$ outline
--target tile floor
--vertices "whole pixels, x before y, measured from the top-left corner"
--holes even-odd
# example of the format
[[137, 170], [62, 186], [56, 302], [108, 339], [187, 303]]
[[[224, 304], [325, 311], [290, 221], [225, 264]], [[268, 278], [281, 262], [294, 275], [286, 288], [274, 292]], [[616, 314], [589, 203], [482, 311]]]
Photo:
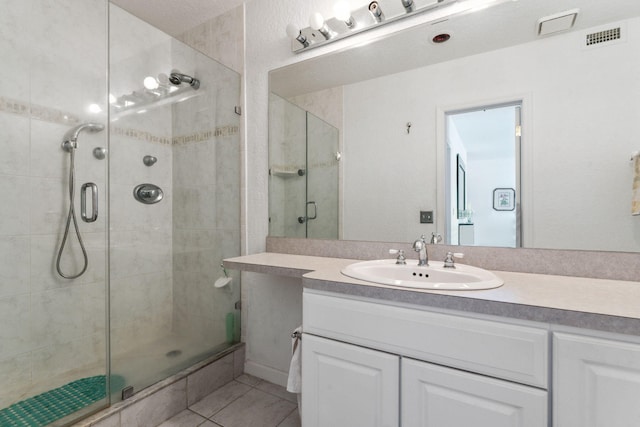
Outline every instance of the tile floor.
[[177, 415], [157, 427], [301, 427], [297, 406], [296, 395], [289, 393], [282, 387], [245, 374], [228, 383], [189, 407]]

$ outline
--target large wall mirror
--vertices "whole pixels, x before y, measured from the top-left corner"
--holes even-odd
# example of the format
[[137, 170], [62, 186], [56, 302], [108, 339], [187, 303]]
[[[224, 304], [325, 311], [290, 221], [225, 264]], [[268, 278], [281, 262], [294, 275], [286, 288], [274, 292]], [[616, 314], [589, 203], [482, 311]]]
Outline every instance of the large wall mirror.
[[[634, 0], [519, 0], [432, 24], [422, 24], [362, 45], [302, 61], [270, 72], [270, 235], [373, 241], [411, 242], [422, 234], [440, 233], [448, 244], [640, 252], [640, 217], [631, 215], [633, 168], [630, 154], [640, 149], [640, 1]], [[552, 21], [539, 32], [539, 19], [570, 11], [577, 12], [572, 28], [544, 34], [559, 27], [560, 21]], [[457, 210], [460, 189], [456, 178], [460, 158], [465, 167], [465, 209]], [[454, 114], [478, 112], [471, 121], [453, 120]], [[452, 36], [446, 43], [436, 44], [431, 39], [444, 32]], [[497, 239], [501, 228], [510, 236]]]

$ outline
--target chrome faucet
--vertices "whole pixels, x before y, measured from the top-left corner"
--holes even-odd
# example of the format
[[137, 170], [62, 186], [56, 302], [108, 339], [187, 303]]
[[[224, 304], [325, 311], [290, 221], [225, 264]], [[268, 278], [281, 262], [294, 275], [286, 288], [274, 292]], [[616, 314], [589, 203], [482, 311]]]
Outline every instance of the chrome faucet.
[[418, 266], [429, 266], [428, 261], [427, 244], [426, 239], [424, 234], [413, 243], [413, 249], [417, 252], [419, 252]]

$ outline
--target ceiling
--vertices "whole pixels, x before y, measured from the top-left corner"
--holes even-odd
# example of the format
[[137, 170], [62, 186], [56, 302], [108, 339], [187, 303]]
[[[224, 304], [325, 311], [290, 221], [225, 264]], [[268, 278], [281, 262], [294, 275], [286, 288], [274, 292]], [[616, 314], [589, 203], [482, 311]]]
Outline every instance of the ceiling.
[[[413, 69], [493, 50], [542, 39], [536, 32], [538, 19], [578, 7], [580, 11], [572, 32], [640, 15], [640, 0], [616, 0], [612, 2], [597, 0], [519, 0], [502, 4], [479, 12], [415, 26], [353, 49], [347, 49], [296, 63], [271, 72], [270, 77], [270, 90], [285, 98]], [[430, 41], [438, 33], [451, 33], [451, 39], [443, 45], [436, 45]]]
[[178, 1], [172, 0], [111, 0], [111, 2], [161, 30], [173, 36], [177, 36], [194, 27], [210, 19], [237, 7], [244, 3], [244, 0], [182, 0]]

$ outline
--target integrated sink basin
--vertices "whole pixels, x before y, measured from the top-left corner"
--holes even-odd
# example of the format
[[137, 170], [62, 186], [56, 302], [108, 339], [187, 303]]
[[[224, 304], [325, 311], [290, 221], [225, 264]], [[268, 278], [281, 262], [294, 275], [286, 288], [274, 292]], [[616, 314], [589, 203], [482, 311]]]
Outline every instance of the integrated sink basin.
[[410, 288], [440, 290], [479, 290], [495, 288], [502, 286], [504, 281], [491, 272], [480, 268], [457, 263], [455, 268], [445, 268], [443, 262], [435, 261], [429, 261], [429, 266], [418, 266], [416, 260], [407, 260], [405, 265], [397, 265], [395, 259], [383, 259], [385, 260], [364, 261], [351, 264], [341, 270], [342, 274], [352, 278], [382, 284]]

